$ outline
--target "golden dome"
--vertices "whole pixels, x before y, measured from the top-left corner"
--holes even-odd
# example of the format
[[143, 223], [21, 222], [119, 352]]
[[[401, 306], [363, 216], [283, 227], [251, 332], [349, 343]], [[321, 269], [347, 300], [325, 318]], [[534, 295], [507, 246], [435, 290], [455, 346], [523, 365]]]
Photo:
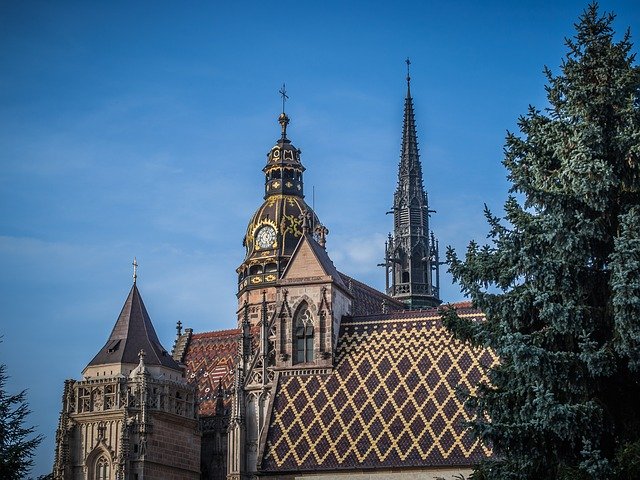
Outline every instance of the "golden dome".
[[286, 136], [286, 129], [289, 119], [284, 114], [278, 119], [282, 126], [282, 136], [267, 155], [267, 162], [263, 170], [265, 174], [265, 190], [264, 201], [251, 218], [243, 242], [246, 249], [246, 255], [244, 261], [237, 269], [240, 291], [253, 286], [258, 287], [266, 283], [273, 283], [279, 278], [287, 264], [303, 232], [304, 216], [307, 215], [307, 225], [311, 231], [320, 223], [317, 217], [304, 200], [302, 175], [305, 170], [300, 159], [301, 152], [293, 146]]

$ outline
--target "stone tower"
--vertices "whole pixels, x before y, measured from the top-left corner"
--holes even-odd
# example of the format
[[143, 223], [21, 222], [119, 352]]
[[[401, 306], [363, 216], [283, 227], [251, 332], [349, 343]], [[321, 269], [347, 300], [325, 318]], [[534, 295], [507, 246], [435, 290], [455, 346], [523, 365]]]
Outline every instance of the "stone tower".
[[251, 219], [245, 238], [246, 257], [239, 269], [239, 294], [238, 327], [241, 335], [234, 372], [234, 385], [228, 433], [228, 480], [242, 480], [253, 478], [259, 470], [264, 447], [264, 437], [279, 376], [328, 374], [333, 368], [341, 317], [350, 313], [353, 296], [325, 250], [327, 230], [304, 201], [300, 151], [292, 146], [286, 135], [289, 119], [283, 112], [279, 119], [283, 134], [270, 152], [264, 170], [266, 177], [265, 201]]
[[287, 136], [287, 127], [290, 121], [284, 110], [278, 119], [281, 127], [281, 136], [267, 155], [267, 162], [263, 169], [265, 177], [265, 190], [263, 203], [256, 211], [250, 220], [243, 241], [246, 252], [245, 259], [237, 269], [238, 277], [238, 328], [243, 323], [245, 303], [249, 308], [248, 317], [252, 328], [260, 322], [262, 292], [266, 291], [266, 299], [271, 312], [275, 301], [275, 284], [282, 275], [303, 233], [303, 224], [306, 220], [312, 228], [319, 225], [319, 220], [304, 200], [303, 173], [305, 169], [301, 162], [301, 151], [294, 146]]
[[407, 58], [407, 92], [405, 100], [403, 129], [397, 188], [394, 197], [393, 205], [394, 229], [393, 235], [390, 234], [385, 249], [386, 291], [388, 295], [403, 302], [410, 309], [417, 309], [433, 307], [441, 303], [439, 296], [439, 271], [438, 244], [433, 233], [429, 229], [429, 216], [432, 212], [429, 208], [428, 199], [423, 183], [423, 176], [419, 153], [413, 105], [410, 88], [409, 61]]
[[134, 273], [134, 283], [108, 340], [82, 372], [82, 380], [65, 380], [60, 419], [56, 435], [54, 478], [62, 480], [86, 479], [111, 480], [198, 479], [200, 475], [200, 440], [195, 408], [195, 388], [186, 383], [183, 369], [161, 345], [137, 287]]

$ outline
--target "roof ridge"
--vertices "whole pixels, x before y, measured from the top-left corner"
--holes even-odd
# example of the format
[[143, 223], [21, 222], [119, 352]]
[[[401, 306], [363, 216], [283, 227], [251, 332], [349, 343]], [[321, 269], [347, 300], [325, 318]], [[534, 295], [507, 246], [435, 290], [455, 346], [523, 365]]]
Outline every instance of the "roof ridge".
[[[401, 320], [405, 319], [408, 321], [424, 318], [438, 318], [442, 316], [441, 312], [442, 308], [440, 307], [432, 307], [423, 309], [411, 310], [392, 311], [387, 313], [372, 313], [364, 315], [352, 315], [344, 317], [343, 322], [344, 323], [356, 322], [370, 320]], [[476, 310], [478, 315], [483, 315], [482, 311], [472, 306], [472, 302], [467, 301], [448, 304], [459, 310], [468, 309]]]
[[[312, 235], [306, 234], [308, 237], [308, 241], [312, 251], [321, 265], [327, 272], [330, 276], [334, 277], [334, 281], [343, 288], [347, 288], [342, 279], [340, 273], [325, 248], [324, 248], [314, 239]], [[326, 262], [322, 261], [326, 259]]]
[[399, 306], [404, 306], [404, 303], [400, 301], [373, 287], [344, 273], [339, 271], [338, 273], [342, 276], [356, 283], [377, 294], [381, 295], [385, 297]]
[[195, 337], [199, 337], [207, 335], [211, 335], [222, 336], [226, 335], [230, 336], [235, 333], [235, 334], [239, 334], [241, 330], [238, 328], [231, 328], [233, 329], [214, 330], [196, 333], [194, 332], [192, 336], [192, 340]]
[[[150, 318], [147, 311], [146, 312], [146, 307], [141, 299], [141, 295], [138, 289], [136, 284], [134, 282], [134, 287], [135, 291], [134, 295], [134, 299], [137, 303], [137, 307], [139, 308], [142, 314], [142, 325], [144, 329], [145, 335], [153, 347], [154, 338], [150, 334], [148, 327], [147, 320], [148, 318], [150, 322]], [[158, 353], [155, 348], [152, 348], [153, 353], [155, 356], [158, 363], [162, 363]], [[159, 347], [163, 350], [164, 349], [158, 340]], [[145, 352], [146, 355], [149, 355], [149, 352]], [[151, 333], [155, 334], [155, 330]], [[133, 304], [132, 309], [133, 311]]]

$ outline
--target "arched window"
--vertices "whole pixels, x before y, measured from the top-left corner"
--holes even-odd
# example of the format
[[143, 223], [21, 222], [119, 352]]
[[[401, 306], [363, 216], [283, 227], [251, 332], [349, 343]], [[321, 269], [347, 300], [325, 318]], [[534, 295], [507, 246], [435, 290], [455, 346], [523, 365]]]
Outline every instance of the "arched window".
[[410, 280], [409, 273], [408, 271], [404, 271], [402, 274], [402, 283], [409, 283]]
[[314, 331], [313, 320], [307, 304], [304, 302], [299, 308], [296, 316], [294, 336], [295, 336], [295, 355], [294, 357], [295, 363], [303, 363], [313, 361], [314, 353]]
[[95, 473], [95, 480], [110, 480], [110, 464], [108, 460], [105, 456], [100, 456], [96, 462]]

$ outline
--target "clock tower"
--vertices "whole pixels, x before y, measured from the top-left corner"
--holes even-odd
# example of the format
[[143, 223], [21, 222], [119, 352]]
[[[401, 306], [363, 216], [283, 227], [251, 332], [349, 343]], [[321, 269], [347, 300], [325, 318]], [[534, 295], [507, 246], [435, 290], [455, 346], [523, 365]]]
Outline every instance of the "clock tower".
[[246, 252], [245, 259], [237, 269], [238, 281], [239, 321], [243, 318], [242, 309], [246, 303], [250, 308], [250, 323], [255, 325], [254, 316], [257, 318], [262, 300], [262, 292], [265, 290], [268, 303], [275, 301], [275, 285], [282, 275], [305, 228], [312, 230], [320, 225], [317, 217], [304, 200], [303, 173], [305, 169], [301, 162], [301, 151], [295, 147], [287, 137], [287, 130], [290, 120], [283, 110], [278, 119], [281, 129], [281, 135], [267, 155], [267, 160], [263, 170], [265, 177], [264, 201], [254, 214], [249, 222], [243, 242]]

